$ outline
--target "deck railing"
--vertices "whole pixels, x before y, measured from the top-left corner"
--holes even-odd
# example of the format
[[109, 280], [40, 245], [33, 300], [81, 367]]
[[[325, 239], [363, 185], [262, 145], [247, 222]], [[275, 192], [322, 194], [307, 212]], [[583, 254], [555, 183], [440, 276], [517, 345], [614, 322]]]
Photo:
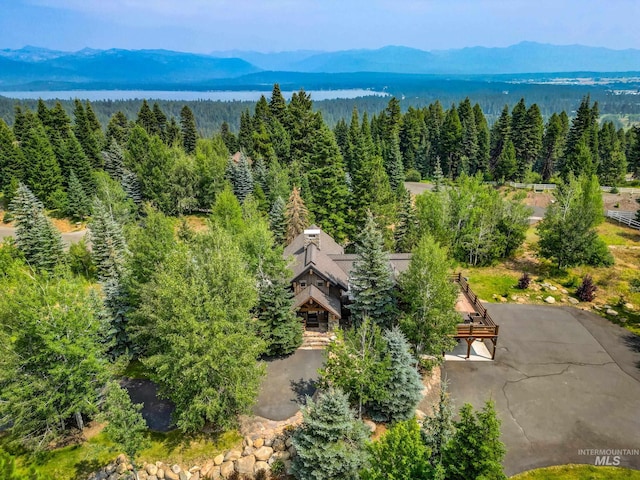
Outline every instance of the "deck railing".
[[451, 276], [451, 280], [459, 285], [461, 290], [472, 305], [474, 309], [474, 313], [469, 314], [469, 323], [458, 323], [455, 338], [463, 338], [468, 342], [467, 355], [468, 359], [471, 343], [477, 339], [491, 339], [493, 344], [492, 359], [495, 358], [496, 345], [499, 332], [499, 327], [495, 323], [487, 310], [481, 302], [477, 294], [473, 292], [465, 278], [459, 272]]

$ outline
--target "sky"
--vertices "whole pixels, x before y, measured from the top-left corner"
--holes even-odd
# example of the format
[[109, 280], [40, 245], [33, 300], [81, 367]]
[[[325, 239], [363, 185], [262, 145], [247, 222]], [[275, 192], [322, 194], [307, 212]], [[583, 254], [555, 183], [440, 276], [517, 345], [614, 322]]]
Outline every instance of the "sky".
[[165, 49], [202, 53], [237, 49], [270, 52], [305, 49], [330, 51], [357, 48], [377, 48], [387, 45], [401, 45], [428, 50], [435, 50], [473, 46], [503, 47], [526, 41], [563, 45], [578, 44], [619, 49], [640, 48], [640, 1], [636, 0], [0, 0], [0, 48], [18, 48], [29, 45], [69, 51], [85, 48]]

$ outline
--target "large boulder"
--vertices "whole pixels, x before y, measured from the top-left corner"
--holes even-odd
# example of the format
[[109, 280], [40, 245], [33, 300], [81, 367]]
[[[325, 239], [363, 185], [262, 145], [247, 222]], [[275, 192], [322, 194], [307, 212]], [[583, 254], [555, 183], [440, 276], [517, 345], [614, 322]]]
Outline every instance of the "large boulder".
[[221, 465], [224, 461], [225, 456], [222, 454], [217, 455], [213, 460], [214, 465], [217, 466]]
[[145, 467], [146, 470], [149, 475], [156, 475], [158, 471], [158, 467], [154, 464], [147, 464]]
[[224, 462], [233, 461], [239, 459], [242, 455], [242, 451], [233, 449], [235, 450], [232, 450], [228, 451], [224, 458]]
[[164, 471], [164, 478], [168, 480], [180, 480], [178, 474], [173, 472], [171, 469], [168, 469]]
[[265, 446], [263, 446], [256, 450], [254, 453], [256, 460], [261, 461], [267, 461], [271, 456], [274, 452], [273, 448]]
[[256, 461], [256, 457], [253, 455], [247, 455], [235, 461], [235, 469], [239, 474], [244, 475], [251, 475], [254, 473], [254, 469]]
[[222, 478], [226, 479], [230, 477], [233, 474], [234, 470], [234, 462], [230, 461], [225, 461], [220, 467], [220, 473], [222, 477]]
[[268, 463], [261, 461], [258, 462], [257, 461], [254, 467], [254, 471], [256, 474], [261, 470], [263, 470], [268, 473], [270, 471], [270, 467]]

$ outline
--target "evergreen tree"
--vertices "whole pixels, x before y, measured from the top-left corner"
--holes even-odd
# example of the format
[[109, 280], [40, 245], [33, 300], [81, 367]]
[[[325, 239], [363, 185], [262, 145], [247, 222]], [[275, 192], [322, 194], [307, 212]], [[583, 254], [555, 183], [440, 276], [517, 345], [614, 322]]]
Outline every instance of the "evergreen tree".
[[186, 105], [181, 109], [180, 116], [180, 123], [181, 127], [182, 143], [184, 150], [187, 154], [195, 153], [197, 136], [197, 130], [195, 118], [191, 109]]
[[125, 353], [131, 346], [127, 332], [129, 304], [126, 293], [124, 282], [127, 272], [127, 248], [121, 226], [116, 222], [100, 200], [95, 197], [93, 205], [93, 216], [88, 225], [92, 248], [91, 255], [96, 268], [97, 275], [102, 285], [107, 317], [109, 322], [110, 346], [110, 354], [116, 357]]
[[133, 404], [127, 391], [114, 381], [110, 381], [107, 386], [103, 409], [103, 420], [107, 422], [104, 432], [109, 439], [125, 452], [133, 467], [134, 476], [137, 480], [136, 464], [135, 460], [139, 452], [145, 447], [147, 443], [144, 435], [147, 429], [147, 424], [140, 412], [144, 404]]
[[76, 173], [72, 170], [70, 175], [68, 189], [68, 211], [65, 213], [70, 217], [77, 220], [82, 220], [90, 214], [91, 206], [90, 202], [84, 190], [82, 185], [75, 174]]
[[53, 206], [52, 195], [58, 190], [62, 188], [62, 179], [60, 168], [50, 143], [47, 137], [43, 126], [39, 124], [31, 128], [28, 128], [22, 137], [21, 144], [23, 154], [26, 162], [25, 169], [25, 182], [38, 198], [41, 198], [44, 203], [48, 206]]
[[488, 124], [480, 105], [476, 103], [473, 108], [474, 118], [476, 123], [477, 141], [478, 148], [475, 163], [470, 165], [470, 169], [469, 173], [474, 174], [478, 172], [487, 172], [489, 168], [490, 150], [490, 136]]
[[383, 145], [385, 146], [383, 154], [384, 158], [384, 165], [389, 179], [389, 183], [392, 190], [396, 191], [404, 181], [404, 171], [398, 136], [394, 135]]
[[93, 213], [92, 218], [88, 225], [92, 247], [92, 257], [97, 268], [98, 278], [103, 282], [113, 279], [122, 279], [125, 273], [127, 249], [121, 226], [114, 220], [110, 212], [106, 209], [104, 204], [96, 197], [93, 203]]
[[171, 117], [171, 118], [167, 126], [165, 143], [170, 146], [178, 146], [183, 143], [181, 129], [177, 122], [175, 118]]
[[457, 295], [456, 287], [449, 281], [449, 269], [451, 264], [444, 249], [438, 245], [430, 235], [424, 235], [413, 252], [408, 269], [402, 273], [399, 281], [401, 301], [404, 305], [400, 323], [402, 329], [416, 349], [417, 354], [427, 353], [440, 359], [441, 353], [455, 346], [455, 340], [450, 336], [455, 332], [456, 326], [460, 319], [459, 315], [455, 310]]
[[398, 218], [398, 222], [395, 228], [394, 233], [395, 244], [397, 252], [407, 252], [412, 250], [417, 240], [417, 223], [415, 207], [412, 200], [411, 194], [406, 190], [404, 190]]
[[583, 99], [572, 122], [571, 127], [567, 135], [565, 154], [561, 172], [564, 178], [567, 179], [571, 171], [575, 177], [582, 174], [589, 175], [596, 173], [598, 164], [598, 119], [599, 115], [597, 101], [591, 107], [590, 100], [590, 96], [586, 95]]
[[91, 194], [95, 188], [95, 183], [93, 177], [93, 169], [91, 164], [84, 152], [80, 144], [72, 132], [63, 145], [63, 162], [61, 165], [62, 174], [66, 180], [66, 184], [69, 185], [71, 171], [74, 172], [87, 194]]
[[548, 181], [553, 176], [556, 171], [558, 164], [563, 153], [564, 143], [563, 125], [560, 116], [554, 113], [549, 119], [545, 128], [541, 149], [539, 170], [544, 181]]
[[159, 135], [159, 130], [158, 132], [156, 118], [154, 113], [149, 106], [146, 99], [144, 98], [137, 116], [136, 123], [146, 130], [149, 136], [155, 135]]
[[635, 126], [629, 131], [633, 134], [632, 139], [633, 137], [634, 141], [630, 142], [629, 154], [628, 155], [629, 169], [633, 174], [635, 179], [640, 177], [640, 126]]
[[468, 171], [475, 172], [479, 170], [478, 165], [478, 136], [474, 111], [468, 96], [458, 107], [458, 113], [462, 128], [462, 138], [461, 153], [463, 157], [467, 159], [468, 163]]
[[252, 172], [247, 157], [242, 153], [239, 162], [234, 167], [232, 182], [234, 194], [242, 203], [252, 193], [254, 186], [254, 181]]
[[419, 425], [414, 418], [393, 425], [378, 441], [369, 443], [367, 447], [369, 455], [369, 466], [361, 472], [360, 479], [365, 480], [398, 480], [402, 479], [421, 480], [432, 480], [433, 472], [429, 462], [429, 450], [422, 442]]
[[440, 134], [440, 150], [441, 158], [446, 160], [442, 166], [445, 176], [452, 178], [456, 178], [461, 173], [468, 170], [463, 163], [462, 144], [462, 124], [454, 104], [447, 112]]
[[597, 173], [601, 183], [608, 186], [616, 186], [623, 182], [627, 171], [627, 164], [626, 157], [617, 133], [612, 122], [605, 122], [602, 127], [599, 133], [599, 156], [600, 160]]
[[230, 153], [233, 154], [238, 151], [238, 141], [235, 135], [231, 132], [229, 124], [226, 121], [221, 124], [220, 130], [220, 134], [225, 145]]
[[128, 139], [128, 136], [130, 129], [129, 121], [122, 111], [118, 111], [112, 115], [107, 125], [105, 144], [109, 146], [113, 140], [120, 145], [125, 145]]
[[358, 239], [356, 246], [356, 255], [350, 280], [350, 290], [354, 302], [347, 306], [351, 312], [352, 319], [357, 324], [361, 323], [367, 317], [372, 319], [377, 324], [389, 327], [395, 323], [396, 309], [393, 290], [394, 286], [394, 280], [392, 276], [388, 254], [384, 251], [384, 244], [382, 235], [378, 230], [372, 215], [369, 213], [364, 227]]
[[519, 166], [516, 157], [516, 153], [514, 145], [512, 141], [508, 139], [503, 149], [497, 159], [494, 169], [494, 178], [498, 179], [502, 179], [506, 181], [514, 180], [518, 173], [518, 169], [523, 166]]
[[280, 245], [284, 244], [286, 238], [287, 228], [286, 209], [286, 205], [282, 197], [278, 196], [273, 203], [269, 212], [269, 223], [271, 230], [273, 233], [275, 242]]
[[542, 142], [544, 131], [544, 125], [542, 116], [538, 105], [534, 103], [528, 108], [525, 119], [526, 125], [523, 140], [524, 142], [523, 161], [519, 164], [518, 177], [524, 181], [526, 175], [532, 168], [539, 157], [542, 147]]
[[493, 401], [488, 401], [481, 412], [474, 412], [471, 404], [465, 404], [460, 411], [460, 419], [454, 422], [455, 432], [451, 440], [444, 449], [444, 463], [446, 467], [446, 478], [453, 480], [483, 479], [492, 480], [506, 480], [501, 463], [505, 453], [504, 444], [499, 440], [500, 434], [500, 421], [497, 417]]
[[355, 480], [359, 478], [358, 473], [365, 461], [364, 446], [368, 437], [365, 425], [354, 419], [345, 394], [338, 390], [333, 390], [320, 394], [318, 401], [308, 399], [307, 404], [303, 409], [303, 422], [300, 428], [296, 430], [292, 438], [297, 454], [293, 461], [292, 470], [295, 477], [301, 480]]
[[453, 419], [453, 414], [450, 396], [448, 392], [448, 385], [446, 381], [441, 381], [440, 387], [439, 401], [437, 407], [433, 410], [432, 414], [424, 419], [422, 427], [422, 436], [424, 443], [430, 450], [430, 461], [436, 473], [435, 480], [444, 480], [445, 476], [444, 452], [454, 432]]
[[21, 150], [17, 146], [16, 140], [13, 133], [3, 120], [0, 120], [0, 189], [6, 191], [10, 185], [12, 179], [19, 180], [23, 178], [24, 174], [24, 168], [25, 160]]
[[310, 154], [306, 160], [309, 166], [308, 178], [310, 190], [312, 194], [313, 202], [310, 209], [319, 225], [338, 241], [342, 241], [346, 238], [347, 220], [348, 191], [342, 157], [331, 131], [324, 126], [317, 134]]
[[91, 164], [95, 168], [101, 168], [102, 164], [102, 159], [100, 155], [101, 146], [94, 130], [95, 126], [93, 122], [94, 115], [91, 109], [91, 113], [87, 112], [81, 102], [77, 99], [74, 100], [74, 114], [75, 120], [73, 130], [75, 135]]
[[166, 116], [158, 104], [154, 102], [152, 110], [153, 115], [155, 122], [155, 126], [154, 130], [158, 136], [159, 135], [166, 143], [167, 137], [166, 133], [167, 127], [167, 121], [168, 121]]
[[251, 120], [251, 116], [248, 110], [242, 112], [240, 119], [240, 126], [238, 136], [238, 149], [245, 152], [249, 155], [253, 155], [253, 125]]
[[16, 224], [16, 245], [22, 253], [26, 261], [35, 268], [51, 271], [60, 263], [64, 261], [64, 253], [61, 235], [45, 215], [43, 205], [25, 185], [20, 183], [12, 200], [9, 207]]
[[303, 324], [293, 308], [293, 295], [288, 277], [282, 274], [272, 276], [259, 272], [258, 279], [258, 302], [256, 315], [257, 319], [257, 328], [258, 334], [266, 343], [265, 354], [270, 355], [287, 355], [293, 352], [302, 344]]
[[[526, 161], [527, 157], [527, 108], [523, 97], [517, 103], [513, 108], [511, 115], [511, 120], [509, 140], [512, 142], [514, 150], [514, 159], [516, 166], [513, 174], [521, 181], [527, 169]], [[507, 148], [506, 143], [503, 152]], [[501, 177], [497, 174], [497, 178]]]
[[309, 213], [301, 197], [298, 188], [294, 186], [286, 206], [285, 216], [287, 225], [286, 234], [286, 244], [288, 244], [303, 231], [309, 224]]
[[416, 359], [410, 354], [410, 346], [402, 332], [396, 327], [385, 332], [383, 336], [387, 346], [387, 350], [390, 358], [390, 364], [388, 370], [390, 374], [382, 391], [388, 392], [387, 396], [376, 396], [367, 404], [367, 408], [374, 420], [393, 423], [399, 421], [405, 421], [414, 417], [416, 408], [422, 397], [423, 386], [421, 377], [416, 368]]
[[269, 109], [272, 116], [276, 119], [282, 124], [285, 124], [287, 121], [286, 101], [282, 95], [279, 84], [275, 83], [273, 87], [272, 93], [269, 104]]
[[498, 164], [499, 158], [507, 143], [510, 137], [511, 121], [508, 105], [505, 105], [497, 122], [492, 126], [490, 136], [491, 141], [490, 146], [490, 170], [493, 172]]

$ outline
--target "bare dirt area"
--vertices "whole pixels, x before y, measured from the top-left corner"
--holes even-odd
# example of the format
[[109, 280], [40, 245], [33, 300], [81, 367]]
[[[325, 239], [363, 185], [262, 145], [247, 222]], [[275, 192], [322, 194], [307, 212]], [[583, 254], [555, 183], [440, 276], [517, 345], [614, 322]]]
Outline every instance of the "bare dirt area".
[[[608, 210], [633, 211], [640, 209], [640, 204], [635, 200], [640, 198], [640, 187], [637, 193], [609, 193], [603, 192], [603, 200], [604, 208]], [[547, 208], [552, 202], [554, 198], [552, 191], [541, 192], [527, 191], [524, 203], [529, 206], [534, 207]]]

